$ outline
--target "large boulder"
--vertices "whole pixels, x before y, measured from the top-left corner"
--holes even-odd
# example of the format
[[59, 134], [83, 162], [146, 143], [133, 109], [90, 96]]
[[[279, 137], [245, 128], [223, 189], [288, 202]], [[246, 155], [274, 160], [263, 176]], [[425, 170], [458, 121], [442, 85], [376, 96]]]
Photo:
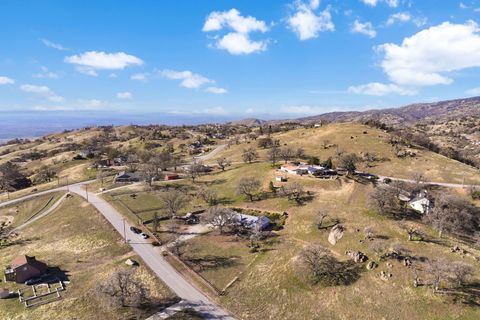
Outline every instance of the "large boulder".
[[363, 253], [359, 251], [347, 251], [346, 253], [349, 257], [353, 259], [355, 263], [362, 263], [367, 261], [368, 259], [368, 257]]
[[328, 236], [328, 240], [330, 244], [334, 245], [343, 237], [345, 229], [342, 225], [335, 225], [331, 230]]

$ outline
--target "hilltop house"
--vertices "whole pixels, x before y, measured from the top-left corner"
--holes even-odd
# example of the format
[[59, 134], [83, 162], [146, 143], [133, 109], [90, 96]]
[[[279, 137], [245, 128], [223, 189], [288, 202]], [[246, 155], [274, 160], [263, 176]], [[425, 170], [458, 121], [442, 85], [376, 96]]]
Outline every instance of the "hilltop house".
[[252, 229], [259, 231], [263, 231], [267, 229], [270, 225], [270, 220], [265, 216], [260, 216], [260, 217], [242, 214], [237, 214], [236, 216], [236, 220], [243, 226], [247, 228]]
[[285, 164], [280, 167], [280, 170], [288, 173], [293, 174], [299, 175], [308, 174], [308, 170], [305, 168], [295, 164], [289, 163]]
[[42, 262], [36, 260], [36, 258], [32, 256], [22, 255], [14, 259], [9, 266], [5, 269], [4, 274], [5, 281], [13, 281], [19, 283], [23, 283], [30, 279], [39, 277], [43, 275], [47, 272], [48, 268], [46, 264]]
[[426, 196], [422, 195], [416, 197], [408, 202], [409, 206], [414, 210], [422, 214], [424, 214], [428, 213], [431, 207], [431, 202]]
[[115, 176], [113, 182], [116, 183], [123, 183], [136, 182], [140, 181], [140, 175], [136, 172], [131, 172], [121, 171]]

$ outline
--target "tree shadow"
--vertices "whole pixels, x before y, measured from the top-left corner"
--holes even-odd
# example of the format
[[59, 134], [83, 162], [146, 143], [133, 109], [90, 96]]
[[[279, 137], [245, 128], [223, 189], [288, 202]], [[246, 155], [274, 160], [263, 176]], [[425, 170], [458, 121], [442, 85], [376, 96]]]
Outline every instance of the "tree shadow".
[[182, 257], [185, 262], [192, 267], [195, 271], [200, 272], [210, 270], [216, 270], [221, 268], [232, 267], [238, 265], [239, 256], [232, 256], [226, 257], [211, 255], [207, 255], [202, 257], [194, 256], [186, 256]]

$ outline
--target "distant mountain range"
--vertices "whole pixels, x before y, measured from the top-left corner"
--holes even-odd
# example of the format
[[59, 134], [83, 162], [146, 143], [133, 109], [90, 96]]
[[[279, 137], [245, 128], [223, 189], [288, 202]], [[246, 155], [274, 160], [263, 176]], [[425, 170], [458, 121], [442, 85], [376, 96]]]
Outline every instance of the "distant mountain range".
[[251, 118], [233, 122], [231, 123], [252, 126], [256, 126], [267, 123], [295, 122], [304, 123], [314, 123], [322, 121], [337, 122], [364, 121], [374, 119], [378, 120], [389, 125], [408, 125], [413, 124], [419, 121], [446, 121], [467, 116], [480, 117], [480, 97], [474, 97], [470, 98], [460, 99], [427, 103], [419, 103], [397, 108], [381, 109], [370, 110], [366, 111], [334, 112], [295, 119], [275, 120], [267, 121]]

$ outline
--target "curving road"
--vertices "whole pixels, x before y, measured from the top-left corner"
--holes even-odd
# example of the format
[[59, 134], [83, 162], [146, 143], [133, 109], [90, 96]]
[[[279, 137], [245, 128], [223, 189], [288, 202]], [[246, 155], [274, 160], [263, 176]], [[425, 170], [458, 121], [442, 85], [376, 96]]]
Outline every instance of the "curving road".
[[[88, 192], [88, 200], [110, 223], [127, 241], [134, 250], [165, 284], [183, 300], [186, 304], [202, 314], [205, 319], [228, 320], [233, 320], [235, 319], [213, 302], [185, 279], [164, 259], [159, 248], [153, 247], [149, 241], [143, 239], [138, 235], [130, 231], [130, 225], [117, 210], [106, 201], [99, 197], [94, 193]], [[71, 191], [85, 198], [87, 197], [87, 191], [80, 185], [70, 186]]]

